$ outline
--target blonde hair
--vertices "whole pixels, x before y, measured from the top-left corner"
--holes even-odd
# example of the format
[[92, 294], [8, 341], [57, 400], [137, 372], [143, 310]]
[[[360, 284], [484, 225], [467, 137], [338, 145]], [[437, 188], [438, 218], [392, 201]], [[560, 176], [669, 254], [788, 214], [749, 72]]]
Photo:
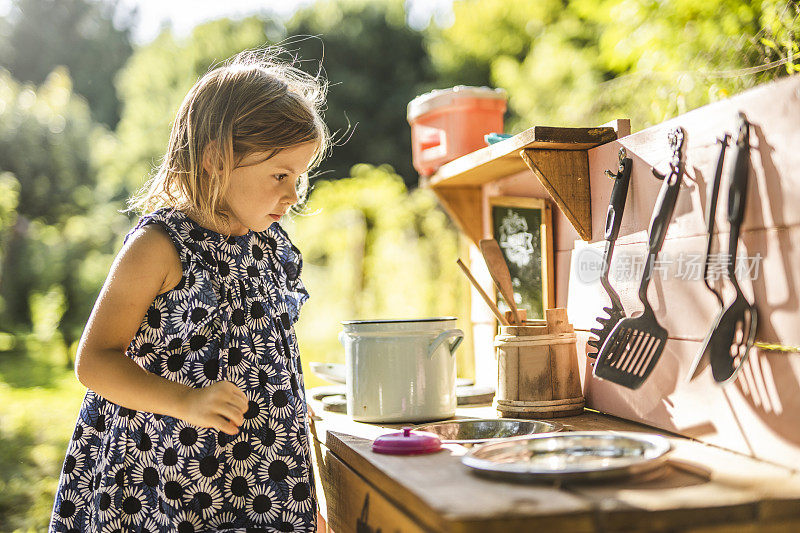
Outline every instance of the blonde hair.
[[[229, 184], [231, 171], [248, 155], [255, 152], [268, 152], [271, 158], [282, 149], [309, 142], [317, 142], [317, 150], [309, 168], [317, 166], [330, 149], [330, 133], [321, 117], [328, 84], [319, 74], [315, 77], [278, 58], [285, 53], [277, 46], [241, 52], [205, 74], [192, 87], [181, 104], [172, 126], [167, 150], [160, 165], [142, 189], [128, 201], [129, 210], [147, 212], [163, 207], [171, 207], [195, 213], [222, 228], [228, 227], [228, 214], [223, 211], [221, 203]], [[304, 203], [308, 193], [308, 176], [305, 172], [297, 181], [299, 204]], [[208, 148], [212, 175], [204, 169], [203, 158]]]

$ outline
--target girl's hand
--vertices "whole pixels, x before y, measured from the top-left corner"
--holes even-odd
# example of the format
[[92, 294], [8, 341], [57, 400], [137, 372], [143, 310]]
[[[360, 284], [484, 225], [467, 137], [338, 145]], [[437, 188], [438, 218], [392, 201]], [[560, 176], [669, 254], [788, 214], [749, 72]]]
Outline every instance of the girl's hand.
[[213, 428], [231, 435], [236, 435], [244, 419], [244, 415], [248, 409], [249, 401], [245, 394], [235, 384], [226, 380], [222, 380], [204, 388], [189, 390], [184, 399], [183, 420], [200, 427]]

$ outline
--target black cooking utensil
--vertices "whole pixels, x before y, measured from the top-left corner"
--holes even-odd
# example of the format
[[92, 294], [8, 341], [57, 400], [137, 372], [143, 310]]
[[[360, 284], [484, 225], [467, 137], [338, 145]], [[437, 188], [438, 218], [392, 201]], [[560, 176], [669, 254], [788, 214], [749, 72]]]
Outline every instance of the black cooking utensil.
[[611, 193], [608, 209], [604, 235], [606, 242], [604, 251], [602, 271], [600, 281], [611, 301], [611, 307], [602, 307], [607, 316], [598, 316], [596, 320], [602, 327], [589, 330], [596, 338], [591, 339], [586, 343], [595, 350], [591, 353], [587, 353], [588, 357], [595, 358], [613, 329], [620, 320], [625, 317], [625, 312], [619, 297], [610, 283], [608, 274], [613, 254], [615, 244], [619, 231], [626, 201], [632, 165], [632, 159], [626, 157], [625, 147], [619, 149], [619, 164], [618, 173], [614, 174], [607, 170], [606, 175], [615, 180]]
[[[720, 144], [720, 151], [713, 181], [708, 182], [707, 187], [705, 217], [707, 232], [707, 242], [703, 276], [706, 287], [716, 296], [721, 308], [725, 307], [721, 292], [710, 282], [708, 274], [715, 226], [716, 209], [725, 155], [728, 146], [729, 134], [725, 133], [724, 138], [717, 140]], [[719, 315], [705, 339], [702, 348], [690, 367], [689, 380], [692, 380], [699, 375], [708, 363], [708, 351], [709, 341], [718, 321]]]
[[682, 152], [684, 133], [680, 127], [669, 133], [669, 140], [672, 151], [669, 175], [663, 176], [654, 169], [652, 171], [663, 183], [656, 201], [649, 229], [648, 255], [638, 293], [641, 302], [644, 308], [642, 313], [632, 318], [624, 318], [617, 323], [599, 352], [594, 369], [594, 375], [632, 389], [638, 389], [649, 375], [660, 357], [667, 340], [668, 332], [658, 322], [647, 297], [647, 292], [655, 261], [664, 241], [665, 236], [675, 208], [683, 174]]
[[708, 274], [709, 266], [709, 259], [712, 247], [715, 224], [716, 208], [720, 186], [725, 154], [730, 136], [727, 132], [724, 137], [718, 140], [721, 146], [720, 152], [714, 178], [714, 180], [707, 185], [707, 201], [705, 213], [707, 232], [707, 243], [703, 277], [707, 287], [716, 297], [722, 307], [724, 303], [721, 292], [710, 283]]
[[749, 124], [744, 113], [739, 113], [739, 129], [736, 146], [735, 164], [729, 180], [728, 209], [728, 221], [730, 225], [728, 252], [729, 260], [727, 265], [729, 278], [736, 291], [736, 298], [721, 314], [709, 340], [709, 355], [713, 377], [717, 383], [724, 384], [733, 380], [746, 360], [754, 340], [757, 323], [757, 311], [754, 305], [747, 301], [737, 281], [735, 271], [740, 227], [743, 220], [747, 195], [749, 164]]

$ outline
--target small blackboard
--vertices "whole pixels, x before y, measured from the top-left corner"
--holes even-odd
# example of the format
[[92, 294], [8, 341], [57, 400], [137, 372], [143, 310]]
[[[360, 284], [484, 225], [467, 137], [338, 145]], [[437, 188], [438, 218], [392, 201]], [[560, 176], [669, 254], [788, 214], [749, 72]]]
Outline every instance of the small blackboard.
[[[528, 319], [545, 319], [544, 312], [546, 308], [554, 307], [551, 209], [549, 201], [543, 199], [499, 196], [489, 198], [491, 214], [491, 225], [493, 237], [498, 242], [510, 271], [517, 307], [526, 310]], [[509, 308], [504, 301], [504, 310]]]

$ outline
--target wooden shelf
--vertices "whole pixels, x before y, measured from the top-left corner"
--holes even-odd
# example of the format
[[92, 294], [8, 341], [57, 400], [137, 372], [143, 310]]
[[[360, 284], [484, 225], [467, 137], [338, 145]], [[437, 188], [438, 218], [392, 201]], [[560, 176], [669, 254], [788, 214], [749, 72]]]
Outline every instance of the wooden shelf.
[[617, 134], [613, 127], [579, 128], [564, 128], [541, 126], [535, 126], [510, 138], [478, 150], [447, 163], [428, 179], [427, 185], [434, 188], [443, 187], [465, 187], [478, 186], [524, 170], [528, 168], [520, 156], [520, 151], [524, 149], [549, 150], [585, 150], [616, 139]]
[[470, 153], [444, 165], [433, 175], [428, 178], [421, 178], [420, 185], [432, 188], [445, 209], [464, 233], [477, 244], [482, 237], [481, 209], [482, 185], [529, 169], [542, 184], [558, 207], [572, 224], [583, 240], [591, 240], [591, 195], [588, 172], [588, 149], [617, 139], [622, 124], [629, 129], [629, 121], [618, 121], [616, 127], [567, 128], [536, 126], [505, 140]]

